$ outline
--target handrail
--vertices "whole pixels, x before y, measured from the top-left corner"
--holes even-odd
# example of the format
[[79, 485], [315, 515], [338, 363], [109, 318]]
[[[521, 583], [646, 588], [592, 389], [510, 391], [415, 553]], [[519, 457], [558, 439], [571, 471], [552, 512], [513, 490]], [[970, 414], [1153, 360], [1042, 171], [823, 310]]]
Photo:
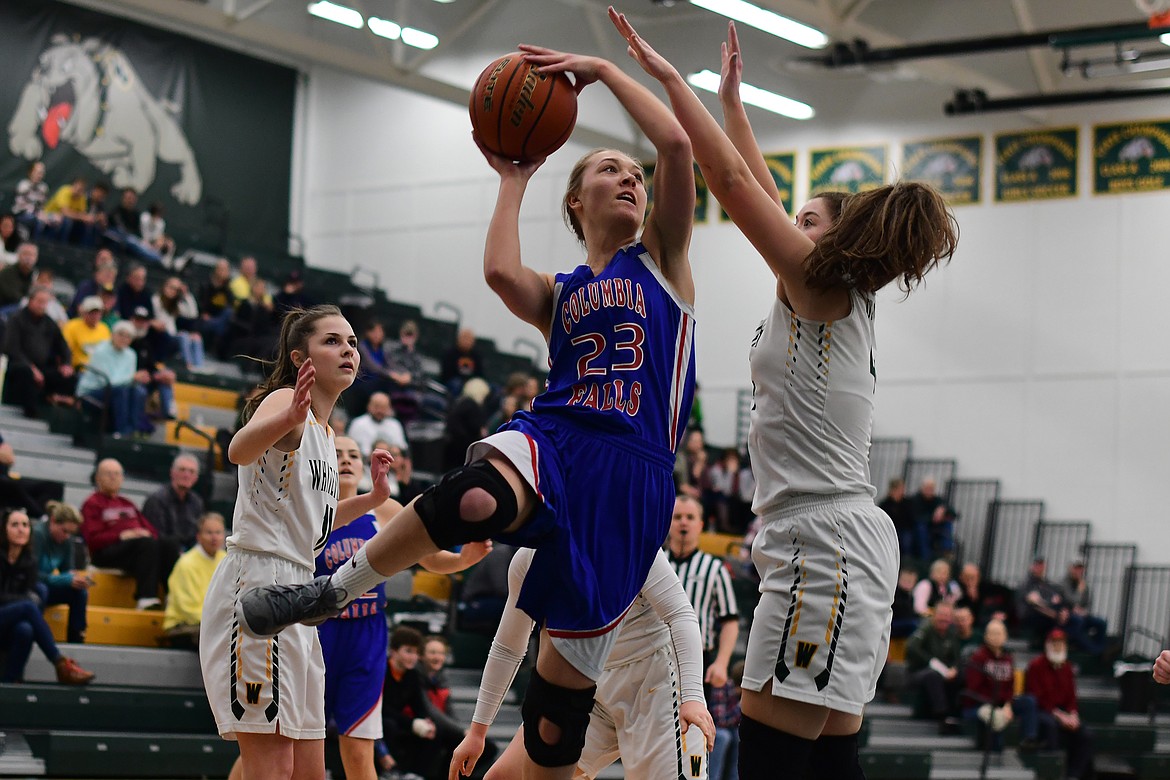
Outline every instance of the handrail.
[[[374, 270], [366, 268], [357, 263], [353, 268], [350, 274], [350, 282], [357, 288], [372, 294], [379, 289], [380, 277]], [[368, 286], [363, 286], [358, 279], [363, 274], [370, 278], [371, 282]]]
[[205, 501], [210, 500], [214, 487], [214, 477], [211, 476], [215, 469], [215, 451], [216, 441], [215, 437], [207, 433], [191, 423], [186, 419], [176, 421], [175, 429], [176, 439], [179, 432], [184, 429], [192, 431], [194, 434], [208, 442], [206, 458], [206, 472], [209, 476], [205, 482], [206, 487], [202, 497]]
[[433, 307], [433, 314], [438, 315], [442, 310], [454, 314], [454, 322], [457, 324], [463, 321], [463, 312], [460, 308], [449, 302], [445, 301], [437, 301]]
[[[99, 424], [99, 436], [106, 432], [108, 424], [109, 409], [112, 395], [112, 384], [108, 374], [93, 366], [86, 364], [79, 367], [79, 371], [89, 372], [100, 378], [104, 382], [103, 395], [103, 400], [99, 403], [85, 396], [79, 396], [78, 401], [82, 403], [89, 403], [100, 409]], [[75, 443], [81, 440], [75, 438]]]
[[542, 346], [530, 339], [523, 337], [518, 337], [513, 341], [512, 348], [513, 352], [521, 353], [526, 349], [531, 351], [531, 359], [534, 365], [537, 364], [543, 351]]

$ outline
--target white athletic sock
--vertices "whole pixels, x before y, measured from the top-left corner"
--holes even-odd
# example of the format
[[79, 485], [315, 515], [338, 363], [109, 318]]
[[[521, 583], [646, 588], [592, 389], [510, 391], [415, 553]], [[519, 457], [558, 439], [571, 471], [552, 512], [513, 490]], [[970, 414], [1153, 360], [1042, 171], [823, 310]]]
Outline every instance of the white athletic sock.
[[330, 581], [333, 587], [342, 589], [346, 594], [343, 606], [347, 605], [389, 578], [373, 569], [368, 560], [364, 545], [353, 557], [331, 575]]

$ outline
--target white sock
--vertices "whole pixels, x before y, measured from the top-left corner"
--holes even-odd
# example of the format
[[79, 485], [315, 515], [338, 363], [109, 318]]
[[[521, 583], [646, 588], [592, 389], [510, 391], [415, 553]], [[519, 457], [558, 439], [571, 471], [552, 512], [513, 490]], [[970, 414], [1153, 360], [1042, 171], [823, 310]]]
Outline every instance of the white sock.
[[346, 595], [342, 606], [347, 605], [389, 578], [373, 569], [368, 560], [364, 545], [353, 557], [331, 575], [331, 585], [344, 591]]

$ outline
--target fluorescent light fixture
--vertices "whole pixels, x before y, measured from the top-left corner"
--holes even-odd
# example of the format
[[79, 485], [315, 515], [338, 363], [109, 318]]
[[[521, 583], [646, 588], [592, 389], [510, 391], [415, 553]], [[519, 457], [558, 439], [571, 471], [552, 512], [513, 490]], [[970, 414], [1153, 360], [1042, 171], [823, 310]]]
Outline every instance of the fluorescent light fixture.
[[[746, 83], [741, 83], [740, 95], [743, 102], [796, 120], [806, 120], [815, 117], [815, 110], [809, 105]], [[687, 80], [692, 86], [717, 94], [721, 76], [710, 69], [688, 75]]]
[[439, 42], [438, 37], [430, 33], [413, 28], [407, 27], [402, 29], [401, 33], [402, 41], [407, 44], [414, 47], [427, 50], [435, 48]]
[[828, 36], [816, 29], [759, 7], [743, 0], [689, 0], [692, 4], [808, 48], [817, 49], [823, 48], [829, 44]]
[[392, 21], [383, 19], [376, 17], [369, 17], [367, 24], [371, 32], [378, 36], [392, 40], [398, 40], [402, 32], [401, 26]]
[[324, 0], [309, 4], [308, 11], [311, 15], [356, 29], [362, 28], [364, 24], [363, 16], [356, 10]]
[[1170, 33], [1159, 36], [1159, 41], [1165, 45], [1170, 46]]

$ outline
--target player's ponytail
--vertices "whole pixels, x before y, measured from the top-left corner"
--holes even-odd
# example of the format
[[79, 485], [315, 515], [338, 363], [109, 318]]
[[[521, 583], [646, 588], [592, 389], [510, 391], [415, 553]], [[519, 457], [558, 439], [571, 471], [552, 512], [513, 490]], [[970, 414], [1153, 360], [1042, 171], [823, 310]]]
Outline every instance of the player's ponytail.
[[308, 340], [314, 332], [318, 320], [331, 316], [343, 316], [337, 306], [327, 304], [304, 309], [292, 309], [283, 318], [275, 361], [260, 361], [273, 366], [271, 372], [245, 406], [241, 418], [242, 423], [246, 424], [265, 397], [277, 388], [295, 386], [299, 367], [293, 362], [292, 353], [295, 349], [307, 355]]

